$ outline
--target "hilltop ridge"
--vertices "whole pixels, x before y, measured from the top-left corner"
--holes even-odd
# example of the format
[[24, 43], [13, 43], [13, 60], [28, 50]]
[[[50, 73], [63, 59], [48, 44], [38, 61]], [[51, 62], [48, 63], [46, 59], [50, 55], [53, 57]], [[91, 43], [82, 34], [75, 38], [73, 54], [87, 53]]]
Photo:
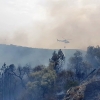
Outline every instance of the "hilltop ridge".
[[[33, 66], [40, 65], [38, 64], [42, 65], [40, 64], [48, 65], [49, 59], [51, 57], [54, 50], [59, 50], [57, 49], [48, 49], [38, 48], [26, 47], [14, 45], [10, 44], [12, 45], [0, 44], [0, 65], [1, 67], [4, 62], [8, 64], [15, 63], [13, 64], [17, 65], [19, 64], [24, 65], [28, 63], [32, 65]], [[73, 54], [73, 52], [74, 54], [76, 50], [79, 50], [77, 49], [62, 49], [64, 52], [66, 58], [66, 62]], [[81, 50], [84, 55], [85, 53], [85, 51]]]

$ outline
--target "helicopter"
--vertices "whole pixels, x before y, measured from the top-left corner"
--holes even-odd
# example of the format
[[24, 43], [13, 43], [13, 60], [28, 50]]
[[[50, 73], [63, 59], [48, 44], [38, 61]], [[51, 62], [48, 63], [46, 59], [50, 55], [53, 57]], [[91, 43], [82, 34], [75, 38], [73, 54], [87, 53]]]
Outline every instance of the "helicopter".
[[67, 43], [71, 43], [69, 41], [63, 38], [65, 40], [58, 40], [57, 38], [57, 41]]

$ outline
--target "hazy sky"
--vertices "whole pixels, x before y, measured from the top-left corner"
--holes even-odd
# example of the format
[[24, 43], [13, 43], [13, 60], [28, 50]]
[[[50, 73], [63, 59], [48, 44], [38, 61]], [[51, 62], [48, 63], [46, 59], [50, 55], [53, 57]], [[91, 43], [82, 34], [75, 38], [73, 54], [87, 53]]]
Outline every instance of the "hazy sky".
[[[71, 48], [77, 48], [84, 49], [88, 46], [90, 45], [94, 45], [95, 46], [100, 44], [100, 0], [0, 0], [0, 43], [9, 44], [21, 45], [24, 46], [42, 48], [62, 48], [65, 46], [70, 49]], [[66, 44], [58, 42], [57, 43], [57, 39], [62, 39], [62, 37], [66, 38], [67, 39], [71, 39], [69, 44]]]

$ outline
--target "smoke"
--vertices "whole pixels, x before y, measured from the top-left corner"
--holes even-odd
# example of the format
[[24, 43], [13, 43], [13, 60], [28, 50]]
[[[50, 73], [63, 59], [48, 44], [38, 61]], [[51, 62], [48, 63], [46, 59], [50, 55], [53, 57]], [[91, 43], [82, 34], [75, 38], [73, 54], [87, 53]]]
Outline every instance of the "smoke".
[[[100, 41], [99, 36], [100, 38], [100, 33], [99, 35], [100, 29], [100, 8], [99, 3], [93, 0], [90, 3], [90, 0], [86, 1], [86, 0], [64, 0], [44, 0], [44, 4], [41, 5], [46, 12], [46, 19], [41, 21], [34, 21], [33, 25], [25, 27], [21, 29], [19, 29], [11, 36], [2, 36], [0, 40], [0, 43], [13, 44], [31, 47], [44, 48], [63, 48], [65, 45], [67, 49], [68, 48], [73, 48], [86, 49], [86, 47], [90, 45], [95, 45], [93, 46], [99, 45]], [[57, 42], [57, 39], [63, 39], [62, 37], [66, 38], [67, 39], [71, 39], [69, 44], [65, 44], [60, 42]], [[6, 42], [4, 39], [3, 41], [4, 37], [6, 38]], [[43, 16], [45, 15], [40, 15]]]

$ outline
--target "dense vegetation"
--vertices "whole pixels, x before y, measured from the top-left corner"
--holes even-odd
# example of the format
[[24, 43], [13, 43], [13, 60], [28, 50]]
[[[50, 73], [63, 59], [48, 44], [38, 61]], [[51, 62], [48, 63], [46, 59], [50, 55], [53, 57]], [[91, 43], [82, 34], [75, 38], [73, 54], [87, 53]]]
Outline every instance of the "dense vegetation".
[[98, 46], [96, 47], [90, 46], [87, 48], [87, 52], [85, 57], [83, 57], [81, 52], [80, 51], [76, 51], [73, 56], [69, 59], [68, 64], [69, 65], [65, 65], [66, 67], [67, 68], [63, 68], [63, 67], [65, 63], [65, 57], [61, 49], [59, 50], [57, 51], [59, 52], [54, 51], [51, 58], [50, 57], [48, 66], [40, 65], [39, 65], [35, 67], [29, 65], [21, 66], [20, 65], [16, 67], [14, 64], [12, 64], [8, 66], [4, 63], [5, 64], [1, 67], [0, 74], [0, 96], [1, 100], [62, 100], [63, 97], [66, 92], [69, 88], [77, 85], [88, 77], [91, 73], [94, 70], [99, 67], [100, 63], [100, 47]]

